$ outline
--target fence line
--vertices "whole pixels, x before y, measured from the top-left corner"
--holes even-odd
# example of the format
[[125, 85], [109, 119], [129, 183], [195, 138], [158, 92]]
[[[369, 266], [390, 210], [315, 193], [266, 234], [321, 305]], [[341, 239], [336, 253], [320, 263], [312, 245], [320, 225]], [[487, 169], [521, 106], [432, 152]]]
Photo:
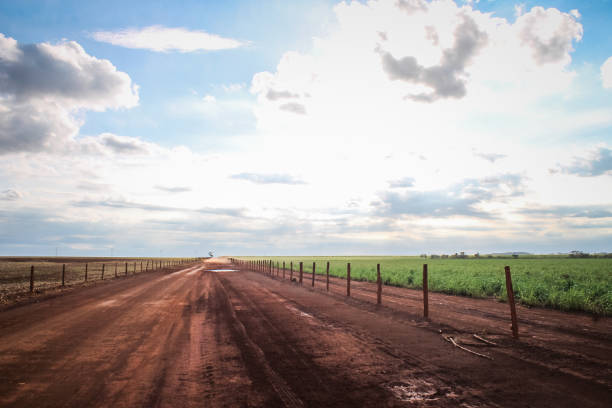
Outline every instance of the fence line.
[[[18, 264], [15, 268], [7, 268], [6, 272], [0, 274], [0, 295], [7, 296], [18, 295], [24, 293], [34, 293], [35, 290], [62, 287], [80, 282], [101, 281], [109, 278], [109, 265], [114, 265], [114, 279], [118, 278], [118, 266], [123, 260], [111, 261], [109, 262], [91, 262], [57, 263], [57, 266], [48, 264], [54, 262], [46, 262], [42, 264], [28, 264], [24, 262], [23, 268], [29, 266], [29, 274], [27, 278], [21, 270], [20, 262], [14, 262]], [[181, 259], [163, 260], [155, 262], [151, 260], [151, 268], [149, 268], [149, 260], [147, 260], [147, 267], [143, 268], [143, 260], [134, 261], [133, 268], [133, 274], [137, 274], [137, 263], [140, 262], [140, 273], [183, 265], [189, 263], [194, 262], [199, 258], [179, 258]], [[125, 262], [125, 276], [128, 276], [128, 262]]]
[[[518, 339], [518, 325], [511, 274], [509, 266], [505, 266], [504, 269], [506, 280], [506, 286], [511, 317], [513, 338]], [[260, 269], [258, 265], [272, 265], [272, 260], [243, 260], [235, 258], [229, 258], [230, 262], [241, 269], [245, 268], [253, 271], [260, 272], [273, 278], [275, 277], [270, 268], [270, 273]], [[428, 282], [428, 264], [423, 264], [423, 318], [429, 321]], [[383, 280], [381, 274], [380, 263], [376, 265], [377, 276], [376, 280], [377, 290], [376, 302], [379, 306], [382, 302], [382, 292]], [[346, 296], [350, 298], [351, 278], [351, 264], [347, 262], [346, 287]], [[303, 262], [299, 262], [299, 278], [298, 285], [302, 287], [303, 275]], [[326, 267], [326, 291], [329, 292], [329, 270], [330, 264], [328, 260]], [[315, 286], [316, 262], [313, 262], [312, 271], [312, 289]], [[293, 263], [291, 260], [290, 265], [290, 282], [293, 282]], [[282, 280], [285, 280], [285, 262], [283, 262], [283, 269]], [[276, 278], [281, 275], [277, 270]]]

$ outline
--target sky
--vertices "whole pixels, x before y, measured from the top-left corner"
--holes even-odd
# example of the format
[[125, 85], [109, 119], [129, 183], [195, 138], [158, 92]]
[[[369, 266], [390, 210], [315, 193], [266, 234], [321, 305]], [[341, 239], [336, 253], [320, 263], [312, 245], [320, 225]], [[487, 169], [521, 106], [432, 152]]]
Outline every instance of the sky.
[[513, 252], [552, 253], [573, 251], [612, 252], [612, 17], [612, 1], [392, 0], [350, 1], [303, 0], [287, 1], [77, 1], [0, 1], [0, 255], [182, 256], [221, 255], [392, 255]]

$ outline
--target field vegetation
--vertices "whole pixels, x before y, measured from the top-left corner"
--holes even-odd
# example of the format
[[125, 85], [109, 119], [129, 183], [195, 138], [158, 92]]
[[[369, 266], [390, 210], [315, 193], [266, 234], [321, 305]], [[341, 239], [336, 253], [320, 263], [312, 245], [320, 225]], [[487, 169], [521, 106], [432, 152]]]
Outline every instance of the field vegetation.
[[[508, 265], [511, 269], [516, 300], [525, 305], [545, 307], [569, 311], [581, 311], [603, 316], [612, 316], [612, 258], [590, 258], [550, 256], [509, 257], [447, 258], [425, 259], [421, 257], [360, 257], [350, 256], [346, 257], [271, 257], [265, 258], [281, 264], [285, 262], [288, 269], [291, 261], [296, 269], [300, 261], [304, 263], [304, 270], [308, 272], [312, 271], [312, 263], [317, 262], [316, 274], [325, 274], [325, 263], [330, 261], [330, 275], [346, 279], [346, 264], [351, 262], [351, 279], [376, 282], [376, 264], [381, 263], [381, 273], [384, 284], [412, 288], [422, 288], [422, 264], [428, 263], [429, 291], [480, 298], [493, 297], [505, 302], [507, 298], [505, 283], [504, 266]], [[263, 259], [260, 257], [243, 257], [240, 259]]]

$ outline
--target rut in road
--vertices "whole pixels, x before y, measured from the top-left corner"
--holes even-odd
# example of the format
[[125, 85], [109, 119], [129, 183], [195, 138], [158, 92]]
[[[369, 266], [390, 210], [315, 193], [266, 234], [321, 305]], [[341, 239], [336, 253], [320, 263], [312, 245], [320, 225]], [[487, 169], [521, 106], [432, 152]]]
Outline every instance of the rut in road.
[[[556, 370], [612, 388], [612, 376], [600, 373], [610, 373], [610, 357], [612, 350], [612, 318], [594, 318], [586, 314], [577, 313], [573, 314], [547, 309], [529, 308], [519, 305], [519, 326], [521, 330], [521, 357], [524, 361], [543, 366], [552, 370]], [[430, 292], [430, 315], [444, 330], [465, 338], [471, 338], [473, 333], [485, 333], [497, 342], [513, 349], [516, 345], [509, 337], [509, 316], [507, 304], [484, 299], [476, 299]], [[410, 320], [422, 315], [422, 291], [390, 286], [383, 286], [383, 309], [391, 309], [395, 315]], [[351, 300], [364, 301], [369, 305], [376, 302], [376, 284], [362, 281], [352, 281]], [[346, 289], [346, 280], [330, 276], [330, 293], [343, 296]], [[325, 291], [325, 276], [316, 275], [315, 289]], [[312, 274], [306, 272], [303, 279], [310, 281]], [[504, 352], [508, 348], [502, 348], [498, 350]]]

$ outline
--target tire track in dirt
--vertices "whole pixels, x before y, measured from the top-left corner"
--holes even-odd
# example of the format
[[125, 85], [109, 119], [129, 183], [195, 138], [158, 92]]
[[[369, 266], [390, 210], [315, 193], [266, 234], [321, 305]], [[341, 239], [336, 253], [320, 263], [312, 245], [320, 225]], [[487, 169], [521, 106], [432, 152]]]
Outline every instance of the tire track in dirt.
[[[490, 393], [486, 402], [495, 401], [496, 396], [507, 396], [502, 406], [522, 405], [517, 401], [511, 403], [516, 397], [503, 387], [497, 388], [496, 384], [507, 383], [510, 390], [518, 390], [517, 395], [528, 395], [534, 406], [576, 406], [603, 406], [612, 401], [611, 389], [608, 385], [610, 380], [610, 358], [600, 360], [599, 366], [606, 368], [595, 376], [576, 375], [578, 371], [595, 371], [587, 362], [575, 361], [578, 365], [565, 367], [557, 364], [547, 364], [546, 358], [555, 352], [545, 348], [548, 343], [539, 343], [547, 354], [536, 356], [543, 351], [531, 349], [531, 345], [515, 342], [505, 335], [498, 347], [489, 350], [496, 355], [494, 363], [461, 351], [444, 342], [439, 335], [419, 343], [409, 340], [411, 348], [403, 347], [401, 337], [393, 333], [400, 326], [410, 326], [435, 334], [440, 329], [449, 330], [453, 327], [423, 321], [419, 316], [406, 312], [400, 312], [391, 306], [379, 306], [361, 299], [348, 299], [345, 295], [334, 291], [329, 297], [328, 305], [348, 305], [357, 310], [341, 314], [331, 306], [324, 310], [309, 301], [301, 302], [300, 309], [332, 323], [357, 336], [363, 336], [364, 340], [375, 342], [376, 337], [384, 339], [392, 350], [391, 354], [404, 357], [422, 367], [437, 366], [430, 374], [438, 374], [449, 384], [454, 384], [461, 387], [471, 384], [475, 394], [482, 391], [474, 390], [473, 385], [475, 381], [481, 384], [485, 394]], [[248, 278], [277, 293], [289, 293], [292, 300], [308, 298], [307, 293], [324, 295], [324, 290], [310, 290], [288, 281], [274, 280], [259, 273], [252, 273]], [[388, 317], [390, 326], [397, 325], [386, 333], [383, 328], [374, 328], [371, 321], [369, 330], [363, 331], [367, 321], [364, 314], [378, 317], [382, 322]], [[450, 335], [466, 333], [471, 338], [471, 330], [463, 325], [465, 317], [455, 323], [455, 329]], [[576, 391], [570, 399], [566, 396], [568, 388]], [[514, 372], [518, 378], [507, 378], [508, 372]], [[530, 378], [538, 383], [537, 388], [528, 382]], [[452, 360], [440, 353], [446, 349]], [[378, 331], [379, 335], [372, 336], [372, 331]], [[420, 350], [415, 354], [409, 349]], [[498, 368], [507, 366], [507, 371]]]
[[[612, 387], [612, 366], [609, 358], [612, 348], [612, 319], [608, 318], [595, 319], [587, 315], [518, 306], [521, 343], [516, 343], [509, 339], [509, 321], [507, 305], [487, 299], [473, 299], [430, 292], [430, 316], [440, 326], [457, 334], [484, 333], [498, 342], [510, 347], [520, 346], [522, 350], [521, 358], [526, 362], [540, 365], [546, 368], [560, 370], [579, 378], [597, 382], [608, 387]], [[396, 313], [404, 313], [404, 318], [412, 320], [422, 318], [422, 295], [421, 291], [389, 286], [383, 286], [383, 308], [390, 308]], [[368, 282], [351, 281], [351, 301], [357, 300], [372, 304], [376, 302], [376, 285]], [[336, 296], [344, 296], [346, 292], [346, 280], [330, 277], [330, 293]], [[325, 276], [316, 275], [314, 290], [325, 292]], [[310, 289], [312, 273], [304, 273], [304, 288]]]
[[[482, 402], [474, 396], [460, 395], [434, 376], [421, 370], [416, 364], [410, 365], [402, 359], [380, 350], [370, 337], [359, 337], [334, 324], [321, 321], [317, 314], [311, 315], [289, 299], [260, 285], [254, 286], [252, 281], [243, 283], [238, 276], [227, 275], [222, 281], [238, 309], [236, 313], [251, 333], [259, 339], [259, 344], [270, 363], [291, 385], [299, 396], [313, 406], [357, 406], [372, 407], [401, 405], [409, 400], [422, 406], [459, 406], [467, 401]], [[404, 388], [410, 395], [403, 400], [395, 395], [397, 390]], [[261, 339], [265, 334], [270, 339]]]
[[[0, 377], [12, 377], [0, 391], [1, 401], [18, 406], [52, 406], [56, 398], [68, 397], [67, 406], [83, 406], [82, 402], [101, 392], [107, 379], [112, 378], [132, 353], [146, 343], [152, 327], [157, 327], [161, 320], [156, 311], [163, 306], [164, 293], [185, 290], [186, 284], [179, 271], [172, 280], [166, 282], [163, 275], [157, 276], [151, 281], [144, 279], [140, 288], [126, 288], [118, 294], [110, 292], [110, 301], [125, 294], [122, 300], [111, 303], [109, 307], [98, 307], [99, 299], [82, 302], [86, 305], [76, 311], [69, 307], [62, 310], [59, 319], [53, 319], [49, 329], [41, 329], [41, 323], [36, 315], [36, 322], [23, 332], [33, 339], [26, 343], [14, 340], [14, 334], [0, 340], [4, 347], [0, 368]], [[58, 384], [53, 380], [62, 374], [66, 378]], [[96, 381], [81, 381], [83, 377], [95, 377]], [[17, 332], [18, 337], [24, 337], [24, 333]], [[19, 373], [16, 380], [12, 373]]]
[[[232, 305], [228, 304], [227, 307], [231, 314], [231, 318], [233, 322], [234, 336], [240, 338], [241, 342], [245, 345], [248, 350], [243, 350], [244, 354], [254, 357], [254, 361], [250, 362], [249, 366], [263, 371], [267, 381], [273, 388], [285, 407], [290, 408], [296, 408], [303, 407], [304, 403], [300, 399], [292, 390], [291, 388], [275, 370], [271, 366], [267, 359], [265, 354], [259, 346], [250, 337], [243, 323], [237, 318], [237, 314], [235, 309], [241, 306], [234, 304]], [[228, 299], [228, 294], [221, 283], [221, 288], [226, 299]], [[262, 316], [259, 312], [261, 318]]]

